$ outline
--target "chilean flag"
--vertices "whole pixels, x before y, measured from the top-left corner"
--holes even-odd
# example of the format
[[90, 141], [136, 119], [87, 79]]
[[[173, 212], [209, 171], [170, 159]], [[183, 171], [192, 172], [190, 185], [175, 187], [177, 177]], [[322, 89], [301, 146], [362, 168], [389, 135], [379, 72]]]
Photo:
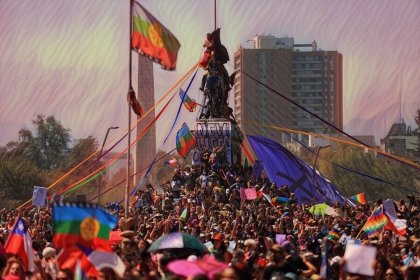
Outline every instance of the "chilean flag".
[[21, 260], [27, 271], [33, 271], [36, 267], [34, 262], [35, 256], [32, 246], [32, 239], [24, 222], [19, 216], [4, 246], [6, 253], [10, 253], [18, 256]]
[[171, 157], [171, 159], [164, 162], [165, 165], [174, 166], [178, 165], [177, 164], [177, 159], [173, 157], [172, 159]]
[[[105, 267], [109, 267], [113, 268], [116, 273], [123, 279], [126, 268], [124, 263], [115, 252], [109, 252], [101, 250], [92, 250], [91, 248], [87, 248], [80, 245], [76, 245], [76, 246], [63, 249], [57, 257], [57, 262], [62, 269], [67, 269], [75, 271], [77, 275], [84, 275], [89, 277], [93, 276], [97, 276], [99, 270]], [[81, 280], [83, 277], [78, 276]]]

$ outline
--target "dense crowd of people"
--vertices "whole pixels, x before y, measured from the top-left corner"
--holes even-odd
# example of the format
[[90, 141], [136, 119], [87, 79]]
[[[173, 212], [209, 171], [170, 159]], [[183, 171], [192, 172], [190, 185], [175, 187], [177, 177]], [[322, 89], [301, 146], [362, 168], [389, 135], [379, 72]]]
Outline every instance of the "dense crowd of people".
[[[287, 186], [277, 186], [263, 176], [255, 177], [251, 167], [244, 168], [240, 166], [228, 167], [223, 160], [223, 148], [202, 154], [200, 166], [175, 166], [172, 178], [160, 186], [147, 185], [143, 190], [138, 191], [129, 209], [129, 218], [124, 217], [124, 209], [116, 203], [108, 203], [108, 210], [119, 216], [118, 226], [113, 230], [120, 230], [121, 239], [112, 241], [112, 247], [126, 264], [126, 271], [123, 279], [187, 279], [169, 270], [167, 265], [177, 259], [187, 259], [195, 261], [209, 254], [220, 262], [227, 264], [225, 268], [212, 276], [201, 274], [188, 277], [188, 279], [321, 279], [322, 256], [327, 252], [328, 261], [324, 266], [328, 270], [327, 279], [419, 279], [420, 259], [420, 237], [419, 218], [420, 200], [410, 195], [395, 203], [398, 217], [407, 220], [406, 235], [403, 237], [385, 229], [377, 238], [368, 238], [361, 229], [375, 207], [383, 203], [379, 199], [374, 203], [356, 206], [348, 205], [331, 205], [339, 215], [335, 216], [324, 215], [320, 216], [309, 213], [307, 205], [300, 205]], [[27, 272], [19, 259], [0, 250], [0, 267], [3, 279], [73, 279], [73, 271], [60, 268], [56, 260], [59, 248], [53, 248], [53, 232], [51, 212], [47, 207], [43, 209], [0, 210], [0, 243], [4, 245], [18, 214], [27, 222], [33, 241], [33, 248], [39, 258], [36, 262], [38, 268], [34, 274]], [[374, 276], [370, 277], [346, 272], [344, 253], [349, 243], [359, 243], [377, 248]], [[148, 252], [149, 246], [160, 237], [173, 231], [179, 231], [193, 235], [207, 246], [207, 253], [191, 250], [164, 250], [153, 253]], [[104, 267], [94, 279], [121, 279], [112, 268]], [[240, 188], [256, 187], [258, 196], [252, 200], [241, 199]], [[287, 203], [277, 205], [268, 201], [261, 193], [272, 197], [288, 197]], [[326, 238], [332, 229], [339, 234], [334, 238]]]

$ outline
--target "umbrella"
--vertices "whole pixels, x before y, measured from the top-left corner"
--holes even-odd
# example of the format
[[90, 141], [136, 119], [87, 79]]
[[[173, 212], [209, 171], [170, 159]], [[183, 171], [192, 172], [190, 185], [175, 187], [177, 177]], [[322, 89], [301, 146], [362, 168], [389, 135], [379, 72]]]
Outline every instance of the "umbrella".
[[202, 274], [206, 275], [209, 279], [213, 279], [214, 275], [222, 271], [228, 267], [228, 264], [218, 261], [213, 257], [207, 255], [202, 259], [197, 260], [193, 261], [183, 260], [177, 260], [173, 261], [168, 264], [167, 268], [174, 273], [180, 275], [187, 277]]
[[202, 252], [207, 252], [206, 247], [195, 237], [189, 234], [180, 232], [175, 232], [162, 236], [159, 238], [152, 244], [148, 250], [148, 252], [152, 252], [160, 250], [169, 249], [189, 249], [196, 250]]
[[309, 212], [314, 215], [320, 215], [324, 216], [325, 214], [336, 217], [336, 216], [340, 216], [339, 215], [333, 208], [328, 205], [324, 203], [320, 204], [317, 204], [309, 208]]

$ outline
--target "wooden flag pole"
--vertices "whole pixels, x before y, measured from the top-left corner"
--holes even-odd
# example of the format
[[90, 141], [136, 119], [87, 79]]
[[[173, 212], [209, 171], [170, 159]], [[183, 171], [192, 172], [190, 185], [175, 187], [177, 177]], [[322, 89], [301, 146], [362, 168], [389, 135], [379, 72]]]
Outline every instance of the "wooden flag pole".
[[[128, 132], [127, 163], [127, 169], [126, 178], [125, 193], [124, 214], [125, 218], [128, 218], [129, 212], [129, 206], [130, 184], [130, 170], [131, 144], [131, 100], [127, 97], [128, 111]], [[134, 0], [129, 0], [130, 5], [129, 10], [129, 40], [129, 74], [128, 93], [128, 97], [132, 88], [132, 50], [131, 46], [132, 42], [133, 17], [132, 15], [133, 11], [132, 12]]]

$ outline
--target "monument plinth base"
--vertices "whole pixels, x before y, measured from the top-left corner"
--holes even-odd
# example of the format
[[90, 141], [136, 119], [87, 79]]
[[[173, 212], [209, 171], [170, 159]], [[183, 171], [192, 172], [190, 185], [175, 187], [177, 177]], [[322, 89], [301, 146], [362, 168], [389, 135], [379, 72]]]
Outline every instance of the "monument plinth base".
[[196, 147], [193, 151], [193, 164], [197, 165], [201, 164], [201, 155], [205, 152], [206, 148], [210, 152], [215, 148], [221, 147], [222, 145], [226, 146], [224, 150], [226, 158], [226, 162], [230, 167], [240, 162], [240, 132], [237, 127], [238, 126], [232, 124], [231, 121], [223, 118], [218, 118], [216, 119], [200, 119], [193, 124], [192, 132], [196, 139]]

